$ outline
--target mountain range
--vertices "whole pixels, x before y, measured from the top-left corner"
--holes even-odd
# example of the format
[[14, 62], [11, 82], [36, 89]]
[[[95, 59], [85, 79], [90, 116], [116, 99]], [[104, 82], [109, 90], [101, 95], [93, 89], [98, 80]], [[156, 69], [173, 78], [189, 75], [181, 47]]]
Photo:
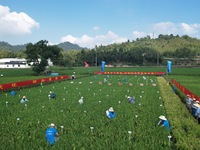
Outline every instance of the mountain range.
[[[0, 41], [0, 51], [5, 50], [7, 50], [15, 52], [23, 50], [26, 50], [26, 45], [28, 44], [16, 45], [12, 45], [7, 42], [4, 41]], [[57, 46], [61, 48], [65, 51], [74, 50], [79, 50], [86, 49], [88, 48], [83, 48], [76, 44], [75, 44], [68, 42], [64, 42], [62, 43], [56, 44]]]

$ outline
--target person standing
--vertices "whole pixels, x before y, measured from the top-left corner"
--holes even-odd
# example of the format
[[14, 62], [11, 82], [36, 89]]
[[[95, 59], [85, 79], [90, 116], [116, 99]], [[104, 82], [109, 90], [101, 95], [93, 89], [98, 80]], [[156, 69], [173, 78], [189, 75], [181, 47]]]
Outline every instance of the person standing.
[[107, 111], [106, 109], [106, 116], [110, 119], [112, 119], [116, 117], [116, 113], [113, 108], [114, 107], [110, 107]]
[[192, 107], [192, 100], [190, 95], [188, 94], [187, 93], [186, 102], [186, 106], [189, 111], [192, 112], [191, 105]]
[[159, 117], [160, 120], [157, 125], [162, 125], [160, 126], [166, 127], [167, 130], [170, 130], [170, 126], [168, 121], [165, 116], [162, 115], [160, 116]]
[[52, 123], [48, 126], [50, 127], [46, 129], [46, 139], [49, 145], [51, 146], [55, 144], [55, 143], [58, 139], [58, 133], [55, 127], [55, 125], [56, 124]]

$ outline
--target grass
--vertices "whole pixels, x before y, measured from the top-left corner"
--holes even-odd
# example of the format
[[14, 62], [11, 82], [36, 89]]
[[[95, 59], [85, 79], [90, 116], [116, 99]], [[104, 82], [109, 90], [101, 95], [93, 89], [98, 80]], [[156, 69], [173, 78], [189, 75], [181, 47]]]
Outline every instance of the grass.
[[[1, 147], [9, 149], [20, 149], [22, 146], [25, 149], [47, 149], [46, 142], [44, 136], [44, 132], [48, 124], [55, 123], [60, 134], [60, 139], [52, 149], [136, 149], [145, 149], [147, 146], [150, 149], [169, 149], [170, 145], [168, 143], [168, 133], [165, 128], [161, 128], [156, 125], [158, 121], [158, 116], [162, 114], [165, 115], [165, 110], [163, 106], [162, 99], [158, 87], [153, 87], [150, 83], [156, 83], [156, 77], [150, 76], [146, 80], [141, 76], [119, 76], [117, 75], [109, 76], [108, 81], [113, 84], [110, 86], [106, 84], [99, 85], [98, 82], [103, 80], [106, 76], [102, 75], [76, 79], [72, 82], [70, 80], [53, 84], [46, 85], [42, 88], [41, 86], [29, 89], [22, 89], [18, 91], [16, 96], [12, 97], [7, 93], [1, 94], [1, 124], [2, 128], [1, 133], [3, 137], [8, 137], [1, 140]], [[113, 120], [108, 120], [105, 115], [105, 112], [111, 105], [117, 113], [117, 117]], [[135, 96], [136, 98], [136, 103], [135, 105], [127, 103], [126, 95]], [[50, 90], [55, 92], [57, 95], [57, 100], [49, 100], [47, 95]], [[22, 95], [26, 95], [29, 101], [26, 106], [19, 103], [20, 99]], [[78, 101], [82, 95], [84, 98], [84, 105], [79, 105]], [[133, 83], [133, 86], [128, 86], [123, 78], [127, 78], [128, 82]], [[118, 82], [122, 82], [123, 86], [118, 86]], [[90, 131], [90, 127], [94, 127], [94, 131]], [[140, 82], [144, 84], [144, 86], [140, 86]], [[6, 108], [6, 101], [8, 102], [8, 106]], [[64, 126], [63, 131], [60, 126]], [[133, 133], [129, 135], [128, 131]], [[16, 121], [18, 117], [20, 120]]]

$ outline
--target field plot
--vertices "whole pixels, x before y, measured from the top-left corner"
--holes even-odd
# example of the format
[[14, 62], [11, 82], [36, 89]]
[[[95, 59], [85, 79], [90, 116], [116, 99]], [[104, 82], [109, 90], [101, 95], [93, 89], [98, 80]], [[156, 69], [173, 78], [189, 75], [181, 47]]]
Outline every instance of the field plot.
[[[157, 127], [158, 120], [159, 115], [166, 115], [164, 106], [157, 82], [156, 77], [154, 76], [126, 76], [114, 75], [110, 76], [98, 75], [73, 80], [69, 80], [62, 82], [30, 88], [22, 89], [15, 94], [17, 95], [13, 97], [8, 93], [3, 93], [0, 95], [1, 127], [1, 137], [3, 137], [0, 141], [1, 148], [9, 150], [18, 149], [25, 149], [29, 150], [34, 149], [48, 149], [48, 148], [45, 138], [45, 130], [50, 123], [55, 123], [60, 136], [58, 141], [51, 149], [105, 149], [141, 149], [158, 150], [169, 149], [171, 145], [168, 138], [169, 132], [163, 127]], [[105, 111], [112, 106], [117, 114], [116, 118], [109, 120], [106, 118]], [[125, 96], [135, 96], [136, 100], [135, 104], [129, 104]], [[48, 95], [49, 91], [53, 91], [57, 94], [57, 98], [54, 100], [49, 100]], [[23, 95], [25, 95], [29, 101], [25, 104], [21, 104], [20, 100]], [[84, 98], [84, 102], [81, 106], [78, 101], [82, 95]], [[107, 81], [103, 82], [105, 78]]]

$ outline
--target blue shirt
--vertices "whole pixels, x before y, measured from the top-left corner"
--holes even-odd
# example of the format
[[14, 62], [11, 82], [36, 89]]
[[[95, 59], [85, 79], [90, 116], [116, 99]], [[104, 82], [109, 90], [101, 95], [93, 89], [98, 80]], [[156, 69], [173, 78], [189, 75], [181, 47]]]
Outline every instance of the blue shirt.
[[56, 98], [56, 94], [55, 93], [51, 93], [50, 97], [51, 95], [51, 98]]
[[106, 113], [107, 117], [111, 119], [115, 118], [116, 116], [116, 112], [111, 112], [107, 110]]
[[200, 119], [200, 116], [197, 115], [200, 113], [200, 107], [198, 107], [195, 112], [195, 117], [199, 117]]
[[135, 98], [134, 97], [130, 97], [129, 99], [128, 97], [128, 101], [131, 103], [135, 103]]
[[170, 129], [170, 128], [168, 120], [164, 120], [162, 126], [165, 126], [169, 131]]
[[47, 129], [46, 132], [46, 138], [49, 143], [50, 145], [51, 143], [51, 145], [55, 143], [55, 135], [57, 134], [57, 130], [55, 128], [51, 127]]

